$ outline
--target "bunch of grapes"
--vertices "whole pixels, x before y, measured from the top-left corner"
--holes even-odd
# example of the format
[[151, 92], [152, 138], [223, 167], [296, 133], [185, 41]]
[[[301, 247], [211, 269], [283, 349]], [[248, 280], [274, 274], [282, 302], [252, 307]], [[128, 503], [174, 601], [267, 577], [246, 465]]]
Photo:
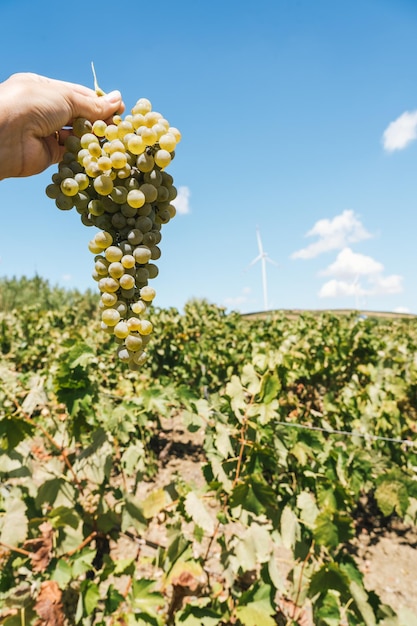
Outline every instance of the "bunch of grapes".
[[147, 358], [146, 347], [153, 329], [148, 317], [148, 310], [155, 296], [155, 291], [147, 282], [158, 275], [158, 268], [154, 262], [160, 258], [161, 227], [174, 217], [176, 212], [172, 202], [177, 195], [172, 176], [164, 170], [174, 157], [176, 145], [181, 139], [180, 132], [169, 124], [161, 114], [153, 110], [150, 101], [142, 97], [124, 118], [119, 115], [113, 116], [111, 124], [99, 119], [92, 124], [82, 117], [74, 121], [72, 135], [65, 140], [66, 153], [46, 190], [47, 196], [55, 200], [56, 206], [62, 210], [76, 209], [84, 225], [98, 227], [98, 231], [89, 243], [89, 249], [95, 255], [93, 277], [97, 281], [100, 292], [101, 322], [102, 329], [116, 337], [119, 358], [133, 370], [138, 370]]

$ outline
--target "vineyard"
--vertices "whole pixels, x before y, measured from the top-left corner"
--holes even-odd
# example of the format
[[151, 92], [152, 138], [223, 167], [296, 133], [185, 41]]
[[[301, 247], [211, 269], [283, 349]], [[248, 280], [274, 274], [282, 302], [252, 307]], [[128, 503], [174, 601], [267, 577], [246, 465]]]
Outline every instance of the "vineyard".
[[149, 358], [139, 371], [131, 371], [117, 357], [113, 338], [101, 330], [97, 296], [61, 290], [37, 278], [0, 280], [0, 623], [9, 626], [119, 625], [124, 626], [291, 626], [412, 626], [417, 616], [388, 606], [377, 591], [367, 588], [357, 553], [358, 538], [364, 533], [415, 526], [417, 514], [417, 319], [327, 313], [290, 316], [280, 313], [250, 320], [203, 301], [189, 301], [183, 311], [153, 309], [154, 336], [147, 346]]

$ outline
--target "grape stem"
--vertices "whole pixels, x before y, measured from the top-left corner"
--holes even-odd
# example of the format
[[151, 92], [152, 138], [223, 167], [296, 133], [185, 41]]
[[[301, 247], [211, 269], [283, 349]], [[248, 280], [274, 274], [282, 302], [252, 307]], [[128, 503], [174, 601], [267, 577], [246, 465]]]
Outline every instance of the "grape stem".
[[99, 86], [97, 80], [94, 64], [93, 60], [91, 63], [91, 67], [93, 75], [94, 83], [94, 89], [97, 95], [99, 96], [103, 96], [106, 94], [105, 93]]

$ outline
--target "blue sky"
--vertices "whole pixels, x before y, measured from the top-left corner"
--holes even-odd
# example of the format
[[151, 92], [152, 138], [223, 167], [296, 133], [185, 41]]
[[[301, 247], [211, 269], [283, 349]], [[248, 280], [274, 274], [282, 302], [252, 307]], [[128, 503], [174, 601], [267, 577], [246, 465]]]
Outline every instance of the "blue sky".
[[[261, 310], [264, 306], [261, 260], [250, 266], [259, 253], [256, 232], [258, 227], [264, 251], [277, 265], [266, 263], [269, 308], [322, 309], [347, 308], [417, 312], [416, 268], [417, 264], [417, 1], [413, 0], [319, 0], [198, 1], [118, 2], [103, 1], [95, 8], [77, 0], [68, 5], [52, 1], [0, 0], [1, 58], [0, 81], [15, 72], [28, 71], [93, 87], [89, 62], [94, 61], [100, 85], [106, 91], [120, 88], [128, 110], [139, 97], [146, 97], [183, 135], [170, 171], [181, 191], [177, 217], [164, 227], [154, 305], [181, 308], [188, 299], [197, 297], [244, 312]], [[42, 275], [55, 284], [84, 289], [97, 287], [91, 276], [93, 258], [86, 248], [93, 231], [83, 226], [75, 212], [61, 213], [43, 193], [55, 167], [33, 178], [0, 181], [0, 276]]]

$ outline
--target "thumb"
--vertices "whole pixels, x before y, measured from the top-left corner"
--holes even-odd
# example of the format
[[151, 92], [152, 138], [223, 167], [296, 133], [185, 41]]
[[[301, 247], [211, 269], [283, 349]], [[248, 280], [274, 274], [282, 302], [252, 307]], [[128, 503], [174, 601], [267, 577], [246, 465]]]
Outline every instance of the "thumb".
[[84, 117], [92, 122], [98, 119], [106, 120], [117, 112], [122, 113], [125, 108], [121, 94], [117, 89], [103, 96], [93, 95], [74, 94], [72, 105], [73, 118]]

